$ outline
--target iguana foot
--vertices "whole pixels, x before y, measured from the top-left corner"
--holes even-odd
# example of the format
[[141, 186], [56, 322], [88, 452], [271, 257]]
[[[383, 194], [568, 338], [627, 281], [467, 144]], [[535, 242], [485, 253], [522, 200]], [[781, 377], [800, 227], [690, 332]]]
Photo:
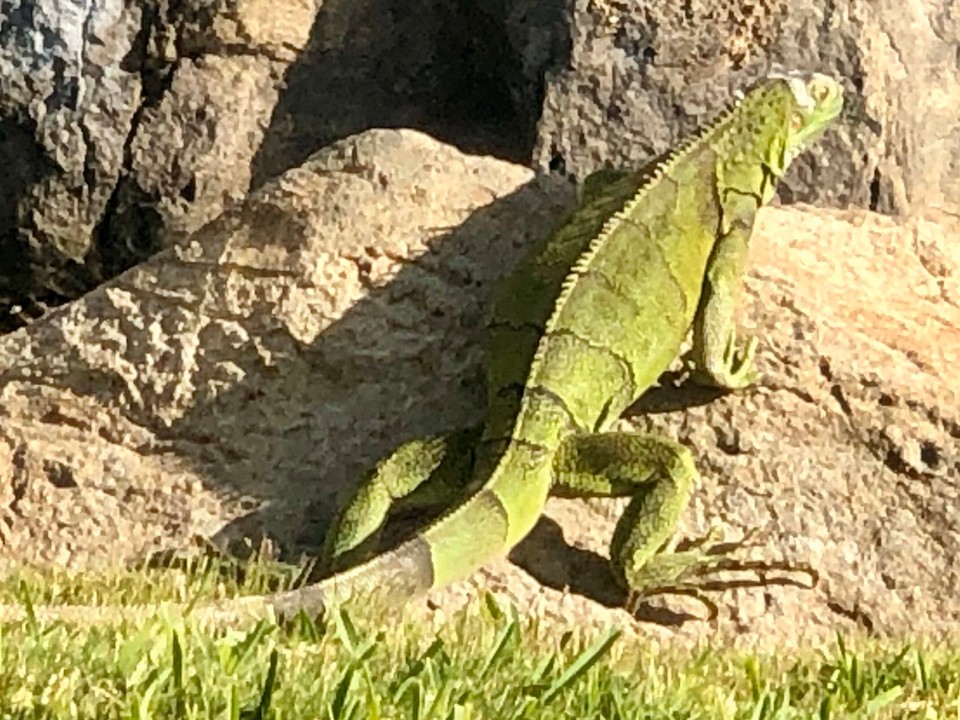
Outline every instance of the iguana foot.
[[708, 358], [699, 362], [691, 361], [691, 378], [698, 384], [733, 390], [743, 389], [753, 384], [759, 379], [760, 375], [753, 365], [758, 342], [756, 337], [749, 337], [742, 349], [738, 349], [736, 331], [730, 331], [722, 356], [716, 360]]
[[[786, 561], [746, 560], [730, 557], [733, 552], [742, 548], [762, 544], [751, 542], [756, 531], [748, 530], [740, 540], [732, 542], [724, 540], [717, 542], [718, 530], [713, 527], [707, 534], [686, 544], [683, 549], [665, 552], [657, 556], [641, 568], [625, 574], [629, 588], [625, 606], [631, 614], [636, 615], [643, 600], [656, 595], [681, 595], [694, 598], [708, 609], [708, 613], [704, 620], [711, 620], [718, 615], [718, 607], [704, 594], [736, 588], [782, 586], [791, 586], [812, 589], [819, 582], [819, 573], [807, 563], [793, 563]], [[752, 572], [757, 574], [752, 578], [720, 578], [711, 576], [722, 572]], [[794, 573], [805, 574], [809, 579], [804, 582], [790, 575]], [[768, 577], [771, 572], [788, 574]]]

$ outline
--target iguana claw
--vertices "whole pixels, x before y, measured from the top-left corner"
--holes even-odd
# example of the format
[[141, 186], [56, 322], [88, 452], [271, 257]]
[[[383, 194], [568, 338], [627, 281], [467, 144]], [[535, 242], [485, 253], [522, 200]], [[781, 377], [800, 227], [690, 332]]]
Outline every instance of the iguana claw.
[[[635, 617], [643, 600], [656, 595], [682, 595], [694, 598], [709, 609], [707, 620], [717, 617], [717, 605], [703, 593], [724, 591], [736, 588], [788, 586], [813, 589], [819, 581], [819, 572], [807, 563], [794, 563], [783, 560], [743, 560], [727, 557], [732, 551], [755, 544], [749, 541], [756, 535], [755, 529], [749, 529], [739, 541], [722, 541], [703, 547], [716, 536], [716, 529], [711, 529], [707, 534], [686, 544], [685, 549], [659, 556], [645, 569], [648, 580], [644, 585], [631, 585], [625, 606]], [[720, 572], [756, 572], [756, 578], [721, 579], [709, 576]], [[793, 577], [767, 577], [768, 572], [807, 574], [809, 580], [805, 583]], [[673, 565], [672, 578], [668, 579], [662, 569], [669, 564]], [[656, 581], [651, 578], [659, 572], [661, 577]]]
[[755, 336], [749, 336], [742, 349], [738, 349], [736, 331], [730, 331], [720, 362], [707, 361], [700, 364], [691, 359], [687, 362], [692, 381], [702, 385], [732, 390], [743, 389], [756, 383], [760, 376], [754, 366], [754, 362], [758, 341]]

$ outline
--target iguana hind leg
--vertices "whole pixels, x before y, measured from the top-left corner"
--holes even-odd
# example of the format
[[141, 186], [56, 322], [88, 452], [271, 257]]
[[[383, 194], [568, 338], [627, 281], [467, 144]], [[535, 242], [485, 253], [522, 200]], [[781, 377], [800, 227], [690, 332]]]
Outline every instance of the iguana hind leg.
[[811, 584], [816, 582], [816, 573], [809, 566], [777, 562], [738, 560], [729, 556], [737, 549], [744, 546], [749, 535], [739, 542], [723, 542], [714, 530], [676, 550], [670, 545], [681, 514], [687, 505], [698, 476], [690, 451], [682, 445], [661, 437], [631, 433], [609, 432], [571, 437], [562, 444], [554, 460], [555, 495], [571, 497], [633, 497], [614, 530], [610, 548], [612, 569], [618, 581], [629, 593], [628, 603], [633, 604], [637, 598], [657, 594], [682, 594], [697, 597], [710, 608], [716, 608], [698, 591], [724, 589], [725, 585], [708, 578], [713, 570], [755, 571], [761, 579], [748, 582], [733, 582], [730, 586], [801, 584], [790, 578], [766, 578], [765, 571], [803, 572], [809, 575]]
[[[687, 505], [698, 476], [690, 451], [678, 443], [656, 436], [631, 433], [609, 432], [569, 437], [560, 447], [554, 461], [554, 494], [570, 497], [633, 497], [615, 528], [610, 548], [610, 557], [614, 573], [619, 583], [628, 590], [639, 590], [651, 583], [662, 584], [657, 569], [674, 560], [666, 561], [660, 553], [673, 535], [680, 516]], [[691, 565], [696, 564], [696, 557], [686, 556]]]
[[318, 575], [338, 571], [366, 559], [375, 553], [383, 525], [391, 512], [407, 509], [453, 505], [464, 493], [472, 471], [472, 450], [481, 428], [473, 427], [451, 433], [415, 439], [402, 444], [374, 467], [341, 505], [326, 535], [318, 565]]

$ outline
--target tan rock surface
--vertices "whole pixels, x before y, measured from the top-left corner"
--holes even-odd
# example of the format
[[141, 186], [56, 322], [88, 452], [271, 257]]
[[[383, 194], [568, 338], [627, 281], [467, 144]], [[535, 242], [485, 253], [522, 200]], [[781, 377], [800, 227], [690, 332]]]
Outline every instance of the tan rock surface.
[[[482, 414], [479, 368], [483, 310], [493, 281], [507, 271], [525, 244], [557, 223], [572, 196], [567, 188], [532, 185], [529, 171], [499, 161], [469, 157], [413, 131], [374, 131], [339, 143], [265, 187], [184, 242], [0, 342], [0, 563], [57, 561], [81, 566], [132, 558], [151, 550], [185, 543], [194, 532], [226, 539], [266, 533], [291, 552], [317, 547], [337, 490], [356, 481], [364, 468], [403, 439], [476, 421]], [[798, 642], [856, 626], [883, 632], [947, 632], [960, 615], [957, 561], [960, 532], [955, 508], [960, 474], [960, 422], [957, 399], [960, 317], [956, 218], [918, 219], [904, 225], [870, 214], [773, 208], [765, 210], [754, 246], [743, 325], [760, 333], [763, 385], [748, 393], [715, 399], [668, 387], [643, 399], [625, 424], [660, 427], [692, 445], [705, 478], [683, 526], [693, 536], [715, 521], [731, 528], [759, 528], [763, 541], [755, 556], [812, 562], [823, 575], [819, 589], [734, 589], [720, 596], [717, 623], [687, 622], [663, 634], [752, 642], [765, 639]], [[432, 600], [447, 609], [476, 582], [503, 590], [524, 606], [558, 618], [629, 621], [623, 611], [612, 609], [601, 557], [621, 502], [550, 501], [549, 517], [513, 555], [524, 570], [503, 562]]]

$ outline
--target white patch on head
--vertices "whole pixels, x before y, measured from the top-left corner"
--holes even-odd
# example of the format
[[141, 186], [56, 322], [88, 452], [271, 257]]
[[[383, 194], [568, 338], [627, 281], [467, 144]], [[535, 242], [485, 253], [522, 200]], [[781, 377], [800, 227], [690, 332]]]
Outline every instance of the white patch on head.
[[808, 111], [812, 111], [816, 104], [815, 100], [810, 94], [807, 79], [796, 76], [793, 76], [786, 79], [799, 106], [803, 109]]
[[774, 70], [767, 75], [768, 78], [777, 78], [785, 80], [788, 84], [798, 104], [803, 110], [812, 111], [816, 105], [816, 101], [810, 94], [809, 89], [809, 85], [815, 74], [793, 70], [792, 71]]

